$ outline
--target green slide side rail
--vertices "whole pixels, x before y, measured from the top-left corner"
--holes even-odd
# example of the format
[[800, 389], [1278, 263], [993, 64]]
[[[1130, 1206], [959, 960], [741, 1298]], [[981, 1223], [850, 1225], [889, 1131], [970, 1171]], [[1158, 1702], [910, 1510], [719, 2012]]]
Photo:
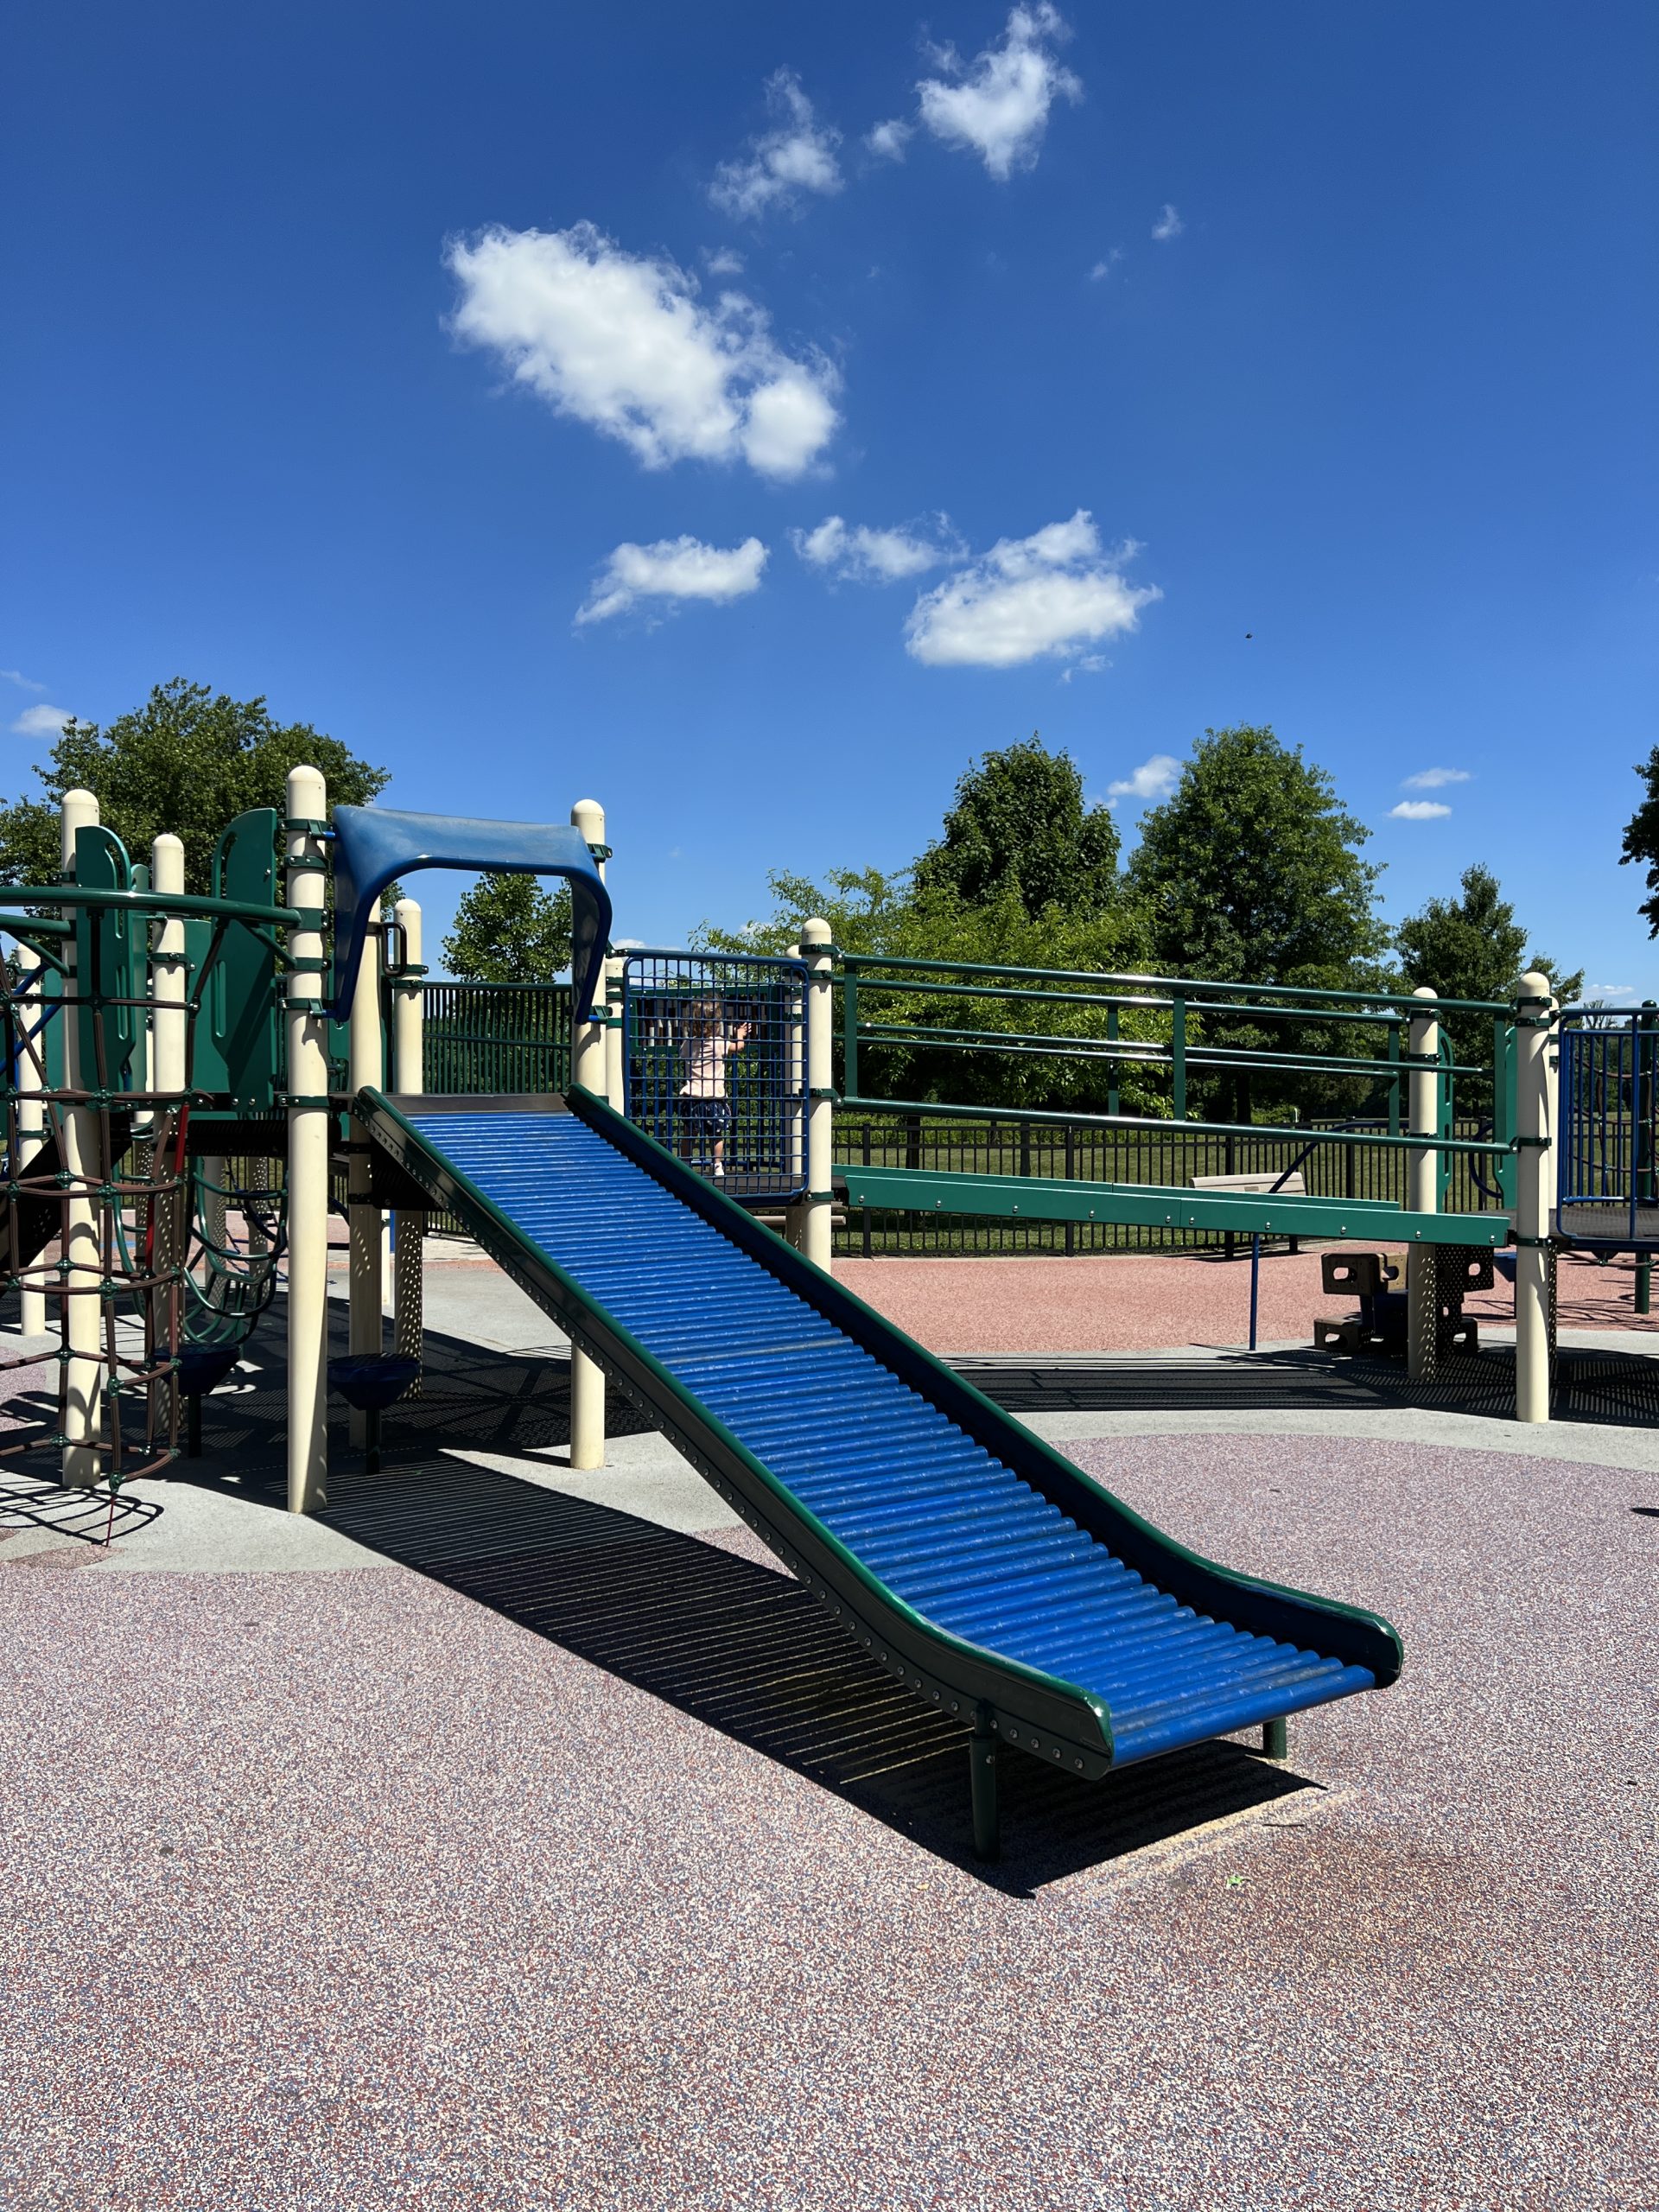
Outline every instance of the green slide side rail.
[[953, 1637], [902, 1603], [842, 1544], [701, 1402], [478, 1188], [407, 1116], [526, 1107], [571, 1111], [650, 1177], [1076, 1521], [1136, 1571], [1197, 1610], [1306, 1646], [1313, 1637], [1329, 1655], [1372, 1670], [1381, 1688], [1398, 1677], [1403, 1655], [1391, 1624], [1365, 1610], [1225, 1569], [1168, 1538], [591, 1093], [575, 1088], [562, 1099], [392, 1098], [368, 1090], [353, 1105], [373, 1138], [438, 1205], [460, 1218], [482, 1246], [650, 1417], [872, 1656], [915, 1693], [966, 1719], [989, 1717], [1005, 1739], [1096, 1778], [1114, 1762], [1110, 1716], [1103, 1701], [1075, 1686]]
[[1065, 1222], [1083, 1222], [1332, 1240], [1377, 1241], [1501, 1248], [1511, 1242], [1511, 1223], [1505, 1214], [1426, 1213], [1408, 1211], [1391, 1202], [1285, 1193], [1186, 1191], [1172, 1185], [1128, 1185], [1033, 1177], [979, 1175], [965, 1171], [912, 1169], [836, 1163], [832, 1179], [849, 1205], [896, 1211]]

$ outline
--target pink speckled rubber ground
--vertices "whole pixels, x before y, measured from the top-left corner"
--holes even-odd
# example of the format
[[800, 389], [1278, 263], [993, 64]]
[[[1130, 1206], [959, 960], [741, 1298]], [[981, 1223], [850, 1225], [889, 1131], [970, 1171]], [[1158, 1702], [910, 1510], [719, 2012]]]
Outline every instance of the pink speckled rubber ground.
[[[837, 1260], [836, 1274], [861, 1297], [932, 1351], [946, 1353], [1154, 1350], [1190, 1346], [1238, 1346], [1249, 1341], [1249, 1268], [1248, 1255], [1233, 1262], [1173, 1254], [1101, 1257]], [[1321, 1291], [1319, 1254], [1278, 1251], [1262, 1258], [1258, 1340], [1312, 1343], [1315, 1319], [1351, 1316], [1357, 1305]], [[1564, 1255], [1558, 1266], [1559, 1324], [1563, 1329], [1659, 1329], [1659, 1318], [1634, 1313], [1634, 1266], [1626, 1260], [1603, 1268], [1586, 1259]], [[1465, 1311], [1506, 1325], [1513, 1321], [1513, 1291], [1501, 1280], [1491, 1292], [1471, 1295]]]
[[[718, 1727], [404, 1567], [278, 1576], [0, 1570], [0, 1953], [5, 1977], [0, 2196], [10, 2212], [1575, 2212], [1659, 2202], [1650, 1971], [1656, 1928], [1652, 1580], [1659, 1553], [1654, 1478], [1477, 1451], [1260, 1437], [1126, 1440], [1077, 1450], [1140, 1509], [1237, 1564], [1381, 1606], [1402, 1627], [1409, 1659], [1402, 1684], [1292, 1723], [1293, 1767], [1318, 1785], [1214, 1832], [1020, 1889], [1034, 1838], [1016, 1833], [1000, 1885]], [[530, 1557], [495, 1563], [527, 1588], [548, 1568]]]

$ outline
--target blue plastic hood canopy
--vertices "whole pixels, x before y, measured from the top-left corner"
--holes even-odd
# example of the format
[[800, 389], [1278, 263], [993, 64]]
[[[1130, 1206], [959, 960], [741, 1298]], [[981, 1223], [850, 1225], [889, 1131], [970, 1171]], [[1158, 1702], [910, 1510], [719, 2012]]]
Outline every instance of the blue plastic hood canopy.
[[385, 886], [419, 869], [438, 868], [474, 872], [521, 873], [562, 877], [572, 890], [574, 1014], [578, 1021], [588, 1014], [599, 988], [612, 921], [612, 903], [588, 846], [576, 829], [568, 824], [531, 824], [413, 813], [374, 807], [340, 805], [333, 810], [335, 903], [334, 1019], [346, 1019], [368, 931]]

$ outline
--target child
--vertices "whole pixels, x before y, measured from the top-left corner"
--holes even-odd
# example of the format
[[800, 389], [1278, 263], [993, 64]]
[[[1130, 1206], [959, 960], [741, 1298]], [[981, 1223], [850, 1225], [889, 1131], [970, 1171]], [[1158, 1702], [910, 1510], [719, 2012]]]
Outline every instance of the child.
[[721, 999], [710, 998], [695, 1001], [689, 1013], [680, 1047], [685, 1077], [678, 1094], [682, 1155], [700, 1165], [712, 1146], [714, 1179], [725, 1179], [724, 1141], [731, 1122], [731, 1103], [727, 1091], [727, 1063], [747, 1044], [752, 1025], [744, 1018], [728, 1027]]

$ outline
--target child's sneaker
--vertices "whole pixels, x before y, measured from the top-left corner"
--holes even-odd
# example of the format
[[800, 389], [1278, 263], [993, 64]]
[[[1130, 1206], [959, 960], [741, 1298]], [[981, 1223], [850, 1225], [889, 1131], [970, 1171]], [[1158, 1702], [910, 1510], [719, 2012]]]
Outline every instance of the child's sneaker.
[[722, 1162], [717, 1161], [714, 1165], [712, 1173], [714, 1179], [725, 1179], [725, 1169]]

